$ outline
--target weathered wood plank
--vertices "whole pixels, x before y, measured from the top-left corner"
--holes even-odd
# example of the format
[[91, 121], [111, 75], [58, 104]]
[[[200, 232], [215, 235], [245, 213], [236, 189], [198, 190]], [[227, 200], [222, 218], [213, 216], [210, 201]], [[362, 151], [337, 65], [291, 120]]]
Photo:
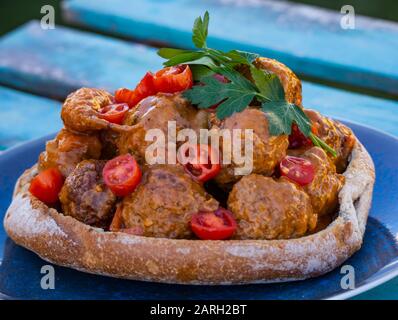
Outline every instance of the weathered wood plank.
[[55, 30], [42, 30], [38, 21], [32, 21], [0, 39], [0, 81], [13, 86], [53, 97], [64, 97], [70, 92], [83, 86], [91, 86], [104, 88], [110, 90], [123, 86], [134, 86], [148, 69], [155, 69], [161, 65], [161, 61], [154, 50], [147, 47], [88, 33], [75, 31], [70, 29], [57, 26]]
[[69, 0], [64, 2], [65, 16], [70, 21], [101, 30], [139, 39], [160, 41], [182, 47], [191, 47], [191, 29], [194, 18], [208, 10], [211, 15], [209, 45], [222, 49], [237, 49], [257, 52], [262, 55], [275, 58], [285, 63], [297, 72], [312, 76], [357, 86], [380, 90], [398, 95], [398, 24], [357, 16], [355, 22], [355, 29], [344, 30], [340, 27], [341, 13], [304, 5], [273, 1], [209, 0], [166, 0], [158, 1], [134, 0], [130, 1], [120, 0]]
[[388, 133], [398, 136], [398, 102], [392, 100], [382, 99], [335, 89], [307, 82], [303, 82], [303, 103], [305, 107], [316, 109], [323, 113], [333, 117], [345, 119], [367, 125]]
[[[26, 90], [52, 96], [56, 95], [64, 97], [69, 92], [81, 86], [100, 87], [112, 91], [120, 86], [134, 87], [147, 70], [155, 71], [161, 67], [162, 60], [156, 56], [155, 50], [151, 48], [129, 44], [125, 42], [74, 31], [66, 28], [59, 28], [49, 31], [42, 30], [37, 23], [31, 23], [0, 40], [0, 82], [19, 87]], [[317, 109], [326, 114], [370, 125], [398, 136], [398, 102], [355, 94], [310, 83], [303, 81], [303, 93], [305, 106]]]
[[62, 122], [60, 118], [60, 102], [28, 94], [0, 86], [0, 120], [0, 151], [25, 141], [39, 137], [59, 130], [62, 126]]

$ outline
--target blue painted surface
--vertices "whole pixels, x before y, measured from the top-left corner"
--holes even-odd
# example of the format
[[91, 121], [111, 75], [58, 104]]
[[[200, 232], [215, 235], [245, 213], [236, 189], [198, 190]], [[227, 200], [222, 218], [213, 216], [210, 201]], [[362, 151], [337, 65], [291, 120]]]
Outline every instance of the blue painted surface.
[[398, 136], [398, 102], [391, 100], [377, 98], [328, 87], [307, 82], [303, 82], [303, 105], [307, 108], [312, 108], [318, 110], [323, 114], [337, 118], [342, 118], [369, 126], [384, 131], [393, 135]]
[[84, 86], [90, 86], [112, 90], [124, 86], [135, 86], [148, 69], [160, 68], [160, 59], [153, 50], [143, 46], [112, 39], [97, 35], [72, 30], [57, 26], [55, 30], [42, 30], [38, 21], [33, 21], [0, 38], [0, 82], [33, 92], [56, 97], [64, 97], [72, 91]]
[[[0, 230], [0, 286], [0, 293], [17, 298], [42, 299], [215, 299], [304, 299], [325, 298], [344, 292], [340, 287], [341, 274], [338, 269], [322, 277], [304, 281], [280, 284], [232, 286], [193, 286], [171, 285], [123, 280], [91, 275], [60, 267], [55, 266], [56, 290], [42, 290], [39, 285], [41, 277], [40, 268], [45, 262], [32, 253], [16, 245], [7, 237], [1, 225]], [[375, 189], [375, 196], [362, 249], [346, 262], [355, 267], [357, 288], [388, 274], [380, 268], [393, 261], [398, 261], [398, 249], [397, 245], [398, 223], [396, 217], [398, 213], [396, 189], [398, 189], [398, 174], [393, 164], [398, 162], [398, 140], [378, 132], [354, 124], [350, 124], [375, 160], [378, 177]], [[0, 184], [4, 196], [0, 198], [0, 220], [10, 202], [12, 189], [16, 179], [26, 168], [36, 162], [38, 154], [44, 147], [47, 137], [11, 150], [0, 156]], [[387, 292], [389, 297], [398, 299], [398, 291]], [[387, 288], [393, 288], [397, 280], [388, 283]], [[367, 298], [362, 294], [360, 298]]]
[[345, 30], [340, 27], [341, 14], [313, 7], [283, 2], [258, 1], [247, 4], [240, 0], [240, 5], [232, 5], [233, 1], [219, 0], [134, 0], [130, 1], [120, 0], [69, 0], [64, 2], [65, 16], [71, 21], [98, 29], [140, 39], [161, 41], [180, 47], [191, 47], [191, 30], [194, 18], [209, 10], [211, 17], [209, 32], [209, 45], [221, 49], [238, 49], [256, 52], [264, 56], [276, 58], [288, 65], [297, 72], [321, 78], [380, 90], [398, 94], [398, 25], [378, 20], [356, 16], [355, 29]]
[[0, 86], [0, 150], [5, 149], [19, 143], [51, 133], [60, 129], [62, 125], [60, 117], [60, 102], [55, 101], [45, 98], [35, 96], [6, 88]]

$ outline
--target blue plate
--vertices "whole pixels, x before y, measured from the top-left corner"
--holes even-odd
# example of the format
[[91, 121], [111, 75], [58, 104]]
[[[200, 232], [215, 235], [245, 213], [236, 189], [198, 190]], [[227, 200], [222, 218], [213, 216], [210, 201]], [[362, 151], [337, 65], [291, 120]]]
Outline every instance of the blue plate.
[[[42, 275], [40, 271], [42, 266], [48, 264], [33, 253], [16, 245], [7, 236], [3, 228], [0, 228], [0, 296], [27, 299], [302, 299], [347, 298], [365, 291], [390, 279], [398, 274], [398, 245], [397, 241], [398, 229], [398, 174], [396, 167], [398, 160], [398, 139], [375, 130], [353, 123], [346, 123], [352, 128], [371, 154], [375, 162], [377, 175], [373, 203], [362, 249], [345, 263], [355, 267], [356, 289], [347, 291], [342, 289], [340, 285], [342, 275], [339, 268], [321, 277], [303, 281], [278, 284], [227, 286], [200, 286], [172, 285], [124, 280], [87, 274], [66, 268], [55, 266], [55, 290], [42, 290], [40, 284]], [[36, 162], [39, 154], [44, 148], [45, 141], [52, 137], [48, 136], [9, 150], [0, 156], [0, 186], [1, 190], [0, 215], [1, 221], [10, 202], [14, 183], [22, 172]]]

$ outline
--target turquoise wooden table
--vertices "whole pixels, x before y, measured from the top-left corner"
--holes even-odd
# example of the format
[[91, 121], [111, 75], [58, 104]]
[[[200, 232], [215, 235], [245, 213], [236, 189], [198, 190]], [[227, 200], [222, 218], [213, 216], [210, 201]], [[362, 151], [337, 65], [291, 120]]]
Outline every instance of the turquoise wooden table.
[[[62, 125], [59, 117], [60, 101], [70, 92], [83, 86], [99, 87], [112, 91], [119, 87], [133, 87], [146, 71], [159, 69], [162, 61], [156, 54], [155, 48], [137, 42], [165, 43], [170, 46], [186, 47], [190, 45], [190, 31], [193, 19], [207, 10], [211, 11], [210, 45], [220, 49], [240, 48], [276, 58], [284, 62], [295, 71], [306, 76], [384, 92], [394, 95], [398, 94], [398, 25], [357, 16], [355, 31], [340, 29], [340, 14], [307, 6], [265, 1], [251, 1], [249, 5], [243, 5], [244, 1], [216, 0], [191, 1], [185, 0], [136, 0], [132, 1], [118, 0], [70, 0], [63, 3], [65, 19], [77, 26], [82, 24], [94, 32], [85, 32], [57, 25], [54, 30], [42, 30], [38, 21], [32, 21], [0, 38], [0, 132], [0, 151], [15, 145], [60, 129]], [[303, 86], [304, 105], [308, 108], [315, 108], [328, 115], [361, 123], [398, 136], [398, 102], [355, 93], [304, 81]], [[398, 277], [356, 298], [362, 299], [398, 299]], [[106, 31], [109, 36], [97, 35], [94, 30]], [[128, 40], [115, 39], [111, 34], [122, 36]], [[39, 121], [45, 126], [36, 126]]]

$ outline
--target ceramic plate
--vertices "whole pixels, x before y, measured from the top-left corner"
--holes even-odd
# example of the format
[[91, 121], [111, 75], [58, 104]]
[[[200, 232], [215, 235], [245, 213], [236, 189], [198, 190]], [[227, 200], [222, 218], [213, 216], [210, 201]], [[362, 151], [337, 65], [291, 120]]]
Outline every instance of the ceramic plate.
[[[0, 228], [0, 297], [6, 297], [28, 299], [307, 299], [348, 298], [370, 289], [398, 275], [398, 191], [398, 171], [396, 167], [398, 160], [398, 139], [378, 131], [356, 124], [347, 122], [371, 154], [375, 163], [377, 175], [372, 208], [368, 222], [363, 247], [347, 263], [355, 268], [356, 289], [347, 291], [342, 289], [340, 284], [342, 276], [339, 268], [321, 277], [303, 281], [277, 284], [226, 286], [201, 286], [173, 285], [124, 280], [87, 274], [70, 269], [55, 266], [55, 290], [42, 290], [40, 284], [42, 266], [48, 264], [33, 253], [16, 245], [7, 236], [2, 226]], [[45, 141], [53, 137], [48, 136], [14, 148], [0, 155], [0, 217], [1, 221], [10, 202], [15, 181], [22, 172], [36, 162], [39, 154], [44, 149]]]

